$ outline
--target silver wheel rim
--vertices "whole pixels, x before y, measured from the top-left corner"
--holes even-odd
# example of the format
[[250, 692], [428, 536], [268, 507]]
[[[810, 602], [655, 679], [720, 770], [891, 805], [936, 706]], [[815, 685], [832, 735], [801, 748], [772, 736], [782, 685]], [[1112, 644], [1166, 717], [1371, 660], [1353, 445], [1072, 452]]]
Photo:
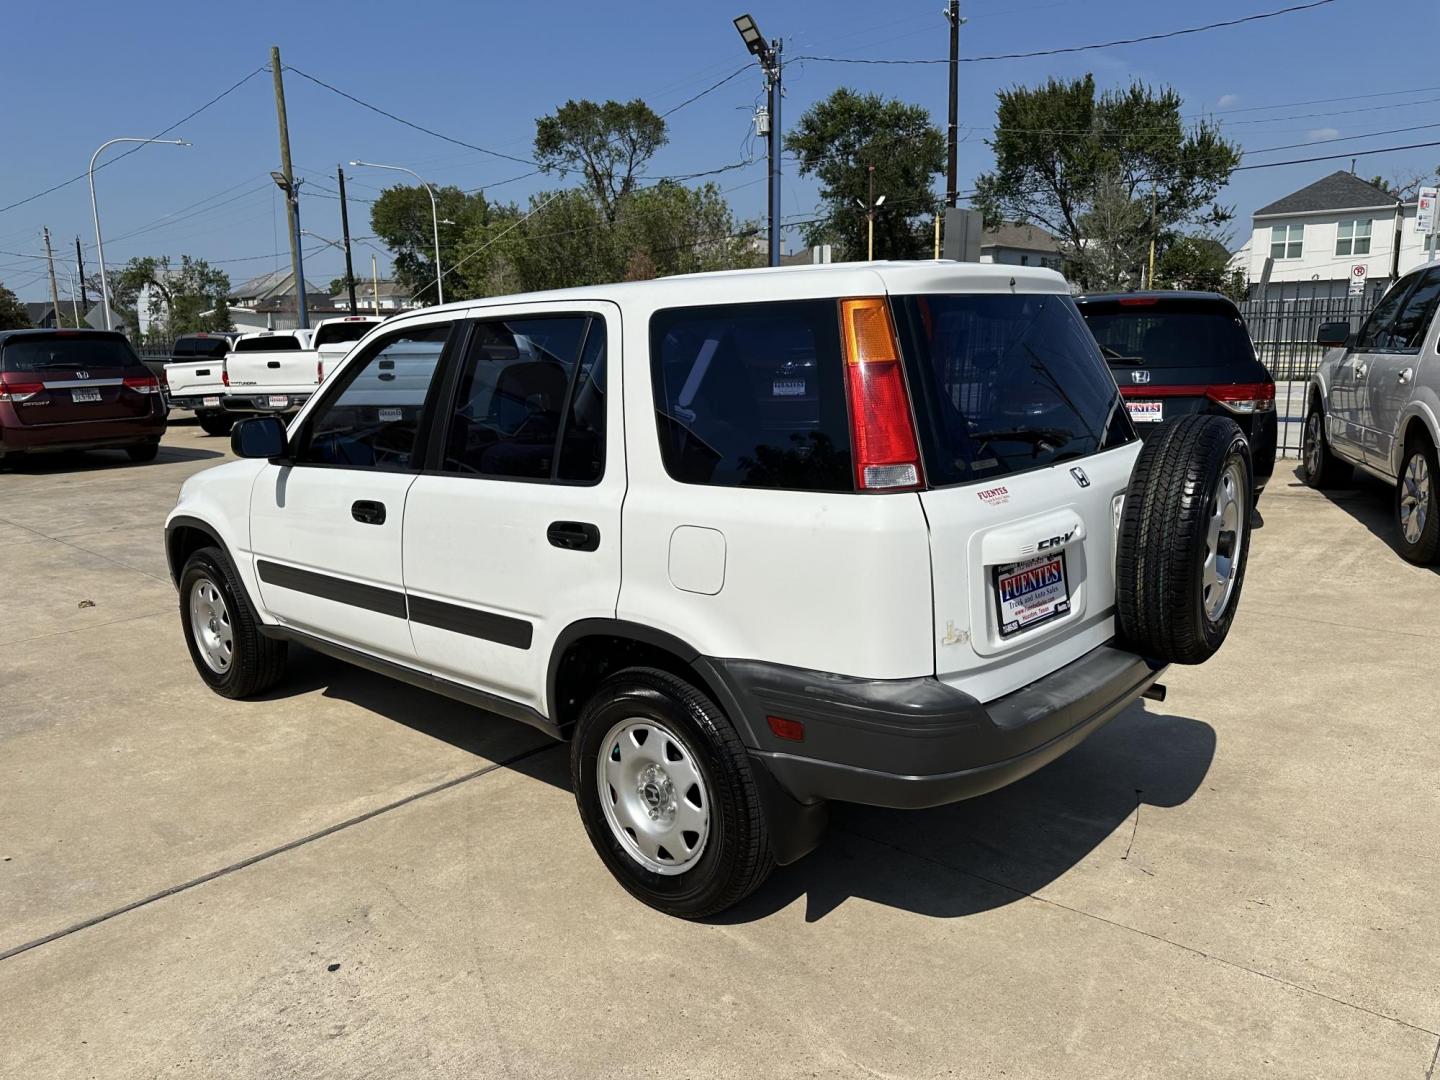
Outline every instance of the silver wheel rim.
[[1304, 434], [1304, 444], [1302, 450], [1302, 455], [1308, 475], [1312, 478], [1318, 476], [1320, 467], [1321, 447], [1320, 413], [1316, 411], [1311, 413], [1307, 419]]
[[688, 746], [666, 727], [650, 719], [634, 718], [615, 723], [606, 736], [597, 761], [597, 791], [607, 823], [617, 841], [636, 862], [653, 873], [669, 876], [678, 875], [693, 867], [703, 854], [708, 839], [710, 803], [704, 777]]
[[1407, 543], [1413, 545], [1419, 543], [1425, 531], [1430, 509], [1431, 486], [1428, 462], [1423, 452], [1415, 452], [1409, 457], [1402, 475], [1399, 497], [1399, 515], [1401, 531]]
[[211, 670], [222, 675], [230, 670], [233, 660], [234, 636], [229, 614], [223, 595], [215, 583], [207, 577], [200, 577], [190, 591], [189, 613], [192, 635], [202, 658]]
[[1219, 619], [1228, 606], [1234, 587], [1243, 538], [1244, 520], [1242, 499], [1246, 494], [1245, 476], [1242, 462], [1232, 459], [1221, 474], [1211, 504], [1211, 517], [1208, 525], [1206, 554], [1202, 574], [1203, 604], [1206, 617], [1213, 622]]

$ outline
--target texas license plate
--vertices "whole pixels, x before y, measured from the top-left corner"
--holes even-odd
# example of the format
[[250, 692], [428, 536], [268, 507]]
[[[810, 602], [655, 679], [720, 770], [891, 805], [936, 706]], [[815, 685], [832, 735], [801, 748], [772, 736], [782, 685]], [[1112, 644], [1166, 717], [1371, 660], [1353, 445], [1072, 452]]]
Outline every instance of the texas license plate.
[[1008, 637], [1070, 612], [1070, 605], [1063, 550], [1054, 554], [995, 567], [994, 578], [998, 625], [1002, 637]]
[[289, 398], [284, 395], [272, 395], [268, 397], [268, 405], [273, 408], [284, 408], [288, 406], [289, 402]]
[[1126, 406], [1132, 421], [1137, 423], [1158, 422], [1163, 421], [1163, 401], [1127, 401]]
[[208, 408], [218, 408], [220, 405], [220, 396], [207, 396], [203, 398], [203, 407]]
[[99, 388], [77, 388], [71, 390], [72, 396], [72, 401], [76, 403], [100, 402], [101, 398], [101, 394]]

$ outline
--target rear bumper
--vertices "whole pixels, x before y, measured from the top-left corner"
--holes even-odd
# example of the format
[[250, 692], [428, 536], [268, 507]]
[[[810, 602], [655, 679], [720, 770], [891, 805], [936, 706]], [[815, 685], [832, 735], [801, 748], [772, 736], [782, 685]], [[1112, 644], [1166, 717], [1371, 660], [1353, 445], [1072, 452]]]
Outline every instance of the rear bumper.
[[[226, 394], [222, 396], [221, 403], [224, 411], [235, 413], [284, 413], [298, 410], [310, 397], [311, 391], [300, 393], [288, 392], [272, 394], [264, 393]], [[279, 404], [282, 398], [285, 403]]]
[[[789, 796], [801, 803], [832, 799], [899, 808], [929, 807], [978, 796], [1022, 778], [1068, 751], [1140, 697], [1163, 674], [1164, 666], [1107, 644], [1008, 696], [984, 704], [934, 677], [905, 680], [866, 680], [748, 661], [710, 661], [754, 733], [752, 757]], [[804, 742], [784, 741], [772, 735], [765, 717], [772, 715], [804, 722]]]
[[[170, 395], [168, 401], [170, 408], [188, 410], [198, 412], [218, 412], [222, 411], [219, 401], [221, 396], [218, 392], [207, 394], [196, 394]], [[207, 407], [204, 403], [207, 398], [217, 402]]]
[[19, 424], [10, 405], [0, 405], [0, 454], [21, 452], [77, 450], [128, 446], [158, 440], [166, 430], [167, 422], [163, 405], [156, 402], [148, 416], [131, 418], [52, 424]]

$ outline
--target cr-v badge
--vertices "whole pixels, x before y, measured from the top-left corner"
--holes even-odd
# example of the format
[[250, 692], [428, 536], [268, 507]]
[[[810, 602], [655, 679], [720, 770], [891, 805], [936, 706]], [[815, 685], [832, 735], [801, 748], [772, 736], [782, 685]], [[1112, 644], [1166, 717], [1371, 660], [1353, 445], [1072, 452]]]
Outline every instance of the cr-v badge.
[[1091, 482], [1087, 475], [1081, 467], [1072, 467], [1069, 472], [1081, 488], [1088, 488]]

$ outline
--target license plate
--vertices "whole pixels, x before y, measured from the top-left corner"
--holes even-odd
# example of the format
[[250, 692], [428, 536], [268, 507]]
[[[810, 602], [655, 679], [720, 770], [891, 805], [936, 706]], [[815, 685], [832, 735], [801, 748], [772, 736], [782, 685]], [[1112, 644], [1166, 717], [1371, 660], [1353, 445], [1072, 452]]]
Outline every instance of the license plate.
[[1064, 551], [998, 567], [993, 570], [998, 623], [1002, 637], [1009, 637], [1066, 614], [1071, 610], [1065, 566]]
[[99, 402], [101, 399], [101, 394], [99, 388], [77, 388], [71, 390], [72, 398], [72, 402], [77, 403]]
[[220, 396], [207, 396], [203, 398], [203, 407], [208, 408], [220, 408]]
[[772, 383], [772, 397], [804, 397], [807, 387], [805, 379], [775, 379]]
[[1127, 401], [1126, 407], [1132, 421], [1137, 423], [1158, 422], [1163, 421], [1163, 401]]
[[289, 402], [289, 398], [284, 395], [273, 395], [268, 397], [268, 403], [271, 408], [284, 408], [288, 406]]

